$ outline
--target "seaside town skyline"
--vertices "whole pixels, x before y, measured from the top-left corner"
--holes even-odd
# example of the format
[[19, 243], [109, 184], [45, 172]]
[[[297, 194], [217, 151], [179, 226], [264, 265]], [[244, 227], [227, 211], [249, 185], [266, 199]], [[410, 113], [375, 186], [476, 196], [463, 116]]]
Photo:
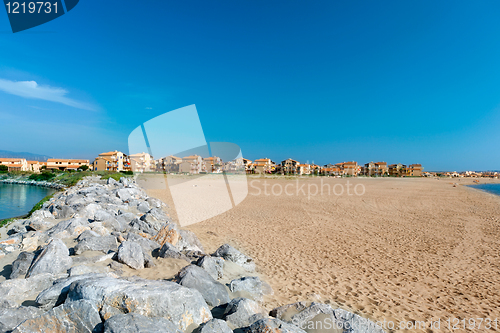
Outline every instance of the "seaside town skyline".
[[74, 171], [81, 170], [120, 172], [126, 171], [141, 172], [159, 172], [189, 174], [218, 173], [244, 170], [248, 174], [271, 174], [294, 175], [343, 176], [355, 177], [360, 176], [366, 176], [419, 177], [445, 176], [450, 177], [482, 177], [499, 178], [500, 173], [496, 171], [449, 171], [443, 172], [425, 171], [421, 163], [408, 164], [398, 163], [389, 164], [385, 161], [369, 162], [361, 165], [356, 161], [348, 161], [320, 165], [307, 161], [302, 163], [292, 158], [288, 158], [278, 163], [267, 157], [253, 160], [241, 157], [227, 162], [216, 156], [208, 157], [193, 155], [180, 157], [172, 155], [156, 159], [147, 152], [128, 155], [120, 151], [115, 150], [99, 154], [93, 161], [85, 159], [61, 159], [49, 158], [45, 161], [30, 160], [18, 157], [14, 158], [0, 158], [0, 165], [8, 166], [8, 171], [26, 171], [38, 173], [44, 170]]

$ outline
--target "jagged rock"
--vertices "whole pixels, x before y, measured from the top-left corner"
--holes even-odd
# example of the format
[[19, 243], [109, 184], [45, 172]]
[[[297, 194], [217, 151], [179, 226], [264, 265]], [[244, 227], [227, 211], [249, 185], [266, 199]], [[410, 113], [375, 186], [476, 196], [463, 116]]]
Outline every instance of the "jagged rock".
[[50, 287], [55, 280], [62, 278], [67, 277], [67, 274], [52, 275], [52, 274], [45, 273], [24, 279], [7, 280], [0, 283], [0, 299], [8, 299], [17, 303], [20, 304], [28, 299], [34, 299], [41, 291]]
[[147, 253], [143, 253], [144, 257], [144, 264], [145, 268], [151, 268], [156, 266], [152, 257]]
[[86, 251], [100, 251], [104, 253], [108, 253], [112, 251], [117, 251], [118, 247], [117, 241], [115, 236], [109, 235], [108, 236], [86, 237], [80, 241], [74, 248], [77, 255], [82, 253]]
[[258, 303], [252, 300], [244, 298], [235, 298], [228, 304], [224, 313], [227, 324], [234, 329], [249, 326], [266, 315], [264, 310], [260, 307]]
[[57, 208], [57, 213], [53, 215], [55, 215], [57, 219], [66, 219], [71, 217], [75, 214], [75, 210], [72, 207], [65, 205], [58, 209]]
[[30, 319], [36, 317], [43, 312], [38, 308], [29, 306], [29, 307], [22, 306], [20, 307], [14, 308], [0, 309], [0, 332], [6, 332], [12, 330], [25, 320]]
[[291, 317], [292, 316], [307, 308], [307, 304], [304, 302], [298, 302], [294, 303], [278, 307], [270, 311], [270, 316], [283, 320], [288, 321]]
[[83, 218], [73, 218], [68, 220], [60, 222], [56, 225], [47, 231], [48, 237], [55, 237], [60, 238], [75, 237], [79, 236], [84, 231], [89, 229], [89, 224], [87, 220]]
[[22, 236], [20, 235], [14, 235], [4, 240], [1, 240], [0, 243], [2, 245], [18, 245], [20, 244], [22, 240]]
[[85, 274], [94, 273], [106, 273], [107, 271], [105, 267], [97, 266], [80, 265], [70, 268], [68, 271], [69, 276], [72, 277]]
[[65, 302], [71, 283], [85, 279], [92, 278], [97, 278], [106, 277], [106, 274], [102, 274], [90, 273], [91, 274], [79, 275], [61, 279], [54, 281], [53, 285], [40, 292], [35, 300], [38, 305], [38, 307], [46, 311]]
[[198, 260], [196, 264], [206, 270], [209, 275], [214, 279], [217, 280], [223, 277], [224, 261], [225, 260], [219, 257], [203, 256]]
[[130, 241], [125, 241], [121, 243], [118, 249], [118, 261], [127, 265], [132, 268], [137, 269], [143, 269], [145, 260], [142, 247], [138, 244], [134, 242]]
[[333, 309], [330, 305], [313, 302], [312, 304], [304, 309], [299, 310], [303, 306], [295, 306], [298, 312], [292, 316], [288, 313], [283, 320], [300, 328], [307, 329], [313, 327], [318, 327], [317, 322], [322, 322], [323, 327], [328, 324], [329, 327], [340, 328], [347, 333], [384, 333], [383, 329], [370, 320], [342, 309]]
[[90, 223], [89, 226], [90, 227], [92, 231], [96, 232], [98, 235], [103, 236], [107, 236], [111, 234], [111, 232], [106, 228], [105, 228], [101, 222], [92, 222], [94, 223]]
[[250, 325], [250, 327], [245, 331], [248, 333], [268, 333], [272, 332], [289, 333], [305, 333], [307, 332], [296, 326], [289, 324], [277, 319], [264, 318], [257, 321]]
[[158, 256], [162, 258], [166, 258], [183, 259], [189, 262], [190, 262], [190, 260], [176, 248], [172, 245], [170, 243], [166, 242], [161, 248], [158, 254]]
[[137, 205], [137, 210], [142, 213], [146, 213], [152, 208], [149, 205], [149, 203], [145, 201], [141, 202]]
[[151, 317], [161, 317], [171, 320], [180, 330], [185, 331], [189, 325], [198, 325], [211, 319], [212, 315], [208, 306], [200, 293], [196, 290], [183, 287], [173, 282], [165, 281], [157, 281], [134, 278], [127, 280], [107, 277], [105, 278], [87, 279], [75, 282], [71, 284], [68, 296], [69, 300], [87, 299], [101, 309], [100, 313], [105, 320], [117, 314], [134, 312]]
[[26, 278], [25, 277], [35, 257], [35, 253], [25, 252], [21, 252], [18, 256], [16, 260], [12, 263], [12, 271], [10, 275], [10, 279]]
[[245, 255], [228, 244], [224, 244], [216, 250], [213, 256], [217, 257], [221, 257], [226, 260], [234, 262], [248, 271], [251, 272], [255, 271], [255, 263], [252, 258]]
[[225, 321], [218, 319], [211, 319], [211, 320], [201, 325], [196, 329], [192, 332], [195, 333], [233, 333], [233, 332], [229, 327]]
[[203, 296], [208, 305], [213, 306], [218, 306], [223, 304], [227, 304], [230, 300], [229, 295], [224, 285], [223, 285], [215, 280], [203, 269], [195, 265], [190, 265], [183, 268], [178, 274], [178, 280], [180, 285], [190, 288], [198, 290]]
[[38, 244], [39, 236], [37, 235], [33, 232], [30, 232], [26, 234], [23, 234], [23, 237], [21, 245], [21, 249], [24, 251], [31, 252], [35, 251], [38, 247]]
[[118, 219], [113, 217], [102, 222], [104, 227], [110, 230], [118, 232], [122, 232], [125, 230], [128, 223], [127, 224], [119, 222]]
[[88, 219], [93, 221], [95, 217], [95, 213], [101, 209], [100, 205], [99, 205], [95, 203], [90, 203], [84, 207], [79, 210], [75, 215], [75, 217]]
[[104, 210], [99, 210], [94, 213], [94, 221], [98, 222], [102, 222], [112, 218], [113, 216], [106, 211]]
[[129, 180], [127, 179], [129, 178], [123, 177], [120, 178], [120, 183], [124, 185], [122, 186], [129, 186], [130, 184]]
[[117, 185], [119, 184], [116, 180], [111, 177], [109, 177], [107, 181], [107, 184], [110, 185]]
[[154, 198], [148, 197], [146, 200], [151, 208], [163, 208], [161, 207], [166, 206], [161, 200]]
[[47, 273], [55, 274], [65, 272], [72, 266], [72, 259], [69, 255], [69, 251], [65, 244], [60, 239], [54, 238], [48, 241], [49, 242], [34, 259], [26, 275], [26, 278], [40, 274]]
[[259, 301], [263, 301], [263, 295], [268, 295], [273, 293], [271, 287], [265, 282], [261, 281], [259, 277], [243, 277], [238, 279], [232, 280], [229, 285], [230, 291], [234, 293], [239, 293], [243, 296]]
[[79, 242], [86, 238], [91, 237], [99, 237], [99, 235], [95, 232], [89, 229], [90, 230], [86, 230], [80, 234], [77, 238], [78, 243]]
[[16, 302], [6, 299], [0, 299], [0, 309], [6, 309], [18, 307], [18, 304]]
[[131, 229], [137, 232], [140, 232], [148, 234], [152, 236], [156, 235], [158, 231], [159, 230], [156, 230], [154, 226], [151, 224], [138, 218], [135, 218], [129, 225]]
[[104, 325], [104, 333], [183, 333], [178, 330], [175, 324], [168, 320], [163, 318], [149, 318], [136, 313], [131, 313], [127, 314], [122, 314], [116, 315], [107, 320]]
[[181, 251], [195, 251], [199, 252], [204, 253], [204, 250], [202, 244], [194, 233], [188, 230], [179, 230], [180, 238], [178, 242], [175, 246]]
[[142, 248], [144, 252], [149, 254], [158, 249], [162, 246], [153, 240], [148, 239], [137, 234], [132, 232], [129, 232], [127, 236], [127, 240], [135, 242], [139, 244]]
[[97, 308], [93, 303], [86, 300], [78, 300], [80, 301], [67, 302], [55, 308], [40, 316], [25, 321], [16, 328], [12, 333], [28, 333], [51, 332], [90, 332], [98, 332], [100, 327], [102, 328], [102, 323]]
[[180, 237], [180, 233], [177, 225], [173, 223], [168, 223], [161, 228], [153, 238], [154, 242], [155, 241], [162, 246], [167, 242], [175, 246], [179, 241]]

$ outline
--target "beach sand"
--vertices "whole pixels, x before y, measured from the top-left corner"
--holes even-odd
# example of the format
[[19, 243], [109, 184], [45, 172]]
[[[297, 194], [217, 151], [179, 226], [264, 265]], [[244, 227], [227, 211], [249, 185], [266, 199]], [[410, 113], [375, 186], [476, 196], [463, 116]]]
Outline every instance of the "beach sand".
[[[259, 271], [273, 287], [275, 294], [266, 300], [266, 308], [303, 300], [324, 302], [350, 310], [375, 321], [391, 321], [397, 325], [401, 322], [425, 321], [426, 330], [411, 329], [407, 331], [442, 332], [450, 331], [445, 320], [477, 318], [500, 318], [500, 197], [464, 186], [473, 182], [465, 179], [377, 178], [268, 179], [249, 176], [249, 193], [246, 199], [233, 209], [187, 228], [195, 232], [210, 253], [226, 241], [256, 259]], [[173, 208], [173, 202], [168, 190], [150, 189], [147, 193], [164, 201]], [[430, 321], [441, 319], [441, 330], [429, 330]], [[312, 195], [316, 186], [323, 186], [323, 194]], [[276, 194], [287, 185], [288, 194], [272, 195], [271, 188]], [[344, 189], [343, 195], [332, 194], [335, 184], [337, 193]], [[170, 209], [171, 216], [176, 219], [175, 211]], [[296, 190], [303, 185], [304, 192]], [[308, 196], [307, 186], [312, 190]], [[346, 194], [349, 186], [351, 195]]]

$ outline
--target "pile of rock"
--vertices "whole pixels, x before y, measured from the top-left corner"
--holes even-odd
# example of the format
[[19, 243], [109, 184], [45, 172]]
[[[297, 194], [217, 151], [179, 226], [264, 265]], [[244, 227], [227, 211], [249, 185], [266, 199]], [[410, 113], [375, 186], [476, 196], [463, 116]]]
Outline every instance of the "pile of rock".
[[[171, 221], [162, 202], [150, 197], [133, 182], [123, 177], [118, 183], [112, 179], [86, 178], [73, 187], [56, 195], [27, 220], [20, 220], [11, 225], [10, 237], [0, 242], [0, 256], [15, 256], [9, 279], [0, 283], [0, 332], [231, 332], [236, 331], [259, 332], [302, 332], [311, 331], [310, 325], [317, 322], [337, 324], [343, 332], [383, 332], [366, 319], [340, 309], [333, 309], [329, 305], [297, 303], [278, 308], [268, 312], [261, 305], [265, 295], [272, 294], [271, 287], [255, 275], [255, 261], [229, 245], [224, 244], [211, 255], [206, 254], [201, 243], [193, 233], [182, 229]], [[122, 274], [125, 266], [138, 271], [146, 270], [170, 261], [183, 261], [186, 266], [179, 271], [174, 279], [149, 280], [137, 277], [126, 277]], [[242, 273], [239, 277], [232, 278], [227, 267], [238, 267]]]

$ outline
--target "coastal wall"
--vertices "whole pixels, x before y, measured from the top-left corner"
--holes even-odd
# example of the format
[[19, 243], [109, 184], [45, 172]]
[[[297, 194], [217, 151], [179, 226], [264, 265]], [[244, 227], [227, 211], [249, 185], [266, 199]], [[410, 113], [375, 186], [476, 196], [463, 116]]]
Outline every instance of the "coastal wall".
[[86, 178], [73, 187], [57, 193], [28, 219], [19, 219], [9, 226], [8, 238], [0, 240], [0, 266], [4, 267], [0, 285], [0, 331], [27, 332], [117, 332], [230, 332], [234, 331], [263, 332], [315, 332], [309, 328], [319, 322], [345, 332], [384, 332], [381, 328], [368, 320], [342, 309], [334, 308], [327, 304], [299, 302], [271, 309], [265, 307], [265, 299], [274, 292], [261, 277], [253, 259], [227, 244], [222, 244], [213, 254], [207, 254], [195, 234], [181, 228], [170, 219], [167, 206], [161, 201], [150, 197], [133, 182], [124, 177], [118, 182], [112, 179]]

